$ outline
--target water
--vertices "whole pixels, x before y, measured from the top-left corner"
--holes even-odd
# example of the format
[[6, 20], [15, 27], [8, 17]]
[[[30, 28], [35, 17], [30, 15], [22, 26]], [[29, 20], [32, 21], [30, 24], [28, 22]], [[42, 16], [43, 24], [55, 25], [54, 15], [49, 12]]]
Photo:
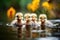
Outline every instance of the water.
[[[4, 26], [0, 26], [0, 40], [18, 40], [17, 33], [16, 29], [14, 32], [11, 27]], [[60, 38], [59, 37], [55, 37], [51, 36], [52, 37], [46, 37], [34, 38], [24, 38], [20, 40], [60, 40]]]

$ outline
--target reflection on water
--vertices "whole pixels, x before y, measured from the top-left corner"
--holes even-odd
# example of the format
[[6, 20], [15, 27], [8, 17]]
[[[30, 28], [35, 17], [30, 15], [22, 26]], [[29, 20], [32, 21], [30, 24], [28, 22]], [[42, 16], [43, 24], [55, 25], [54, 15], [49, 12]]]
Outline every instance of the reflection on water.
[[37, 38], [33, 40], [60, 40], [56, 37], [47, 37], [43, 38]]
[[[0, 36], [1, 40], [18, 40], [17, 33], [17, 32], [14, 28], [15, 32], [14, 30], [13, 32], [11, 27], [1, 26], [0, 27]], [[42, 38], [44, 37], [34, 38], [25, 38], [25, 37], [22, 39], [20, 40], [59, 40], [59, 38], [57, 37], [46, 37]]]

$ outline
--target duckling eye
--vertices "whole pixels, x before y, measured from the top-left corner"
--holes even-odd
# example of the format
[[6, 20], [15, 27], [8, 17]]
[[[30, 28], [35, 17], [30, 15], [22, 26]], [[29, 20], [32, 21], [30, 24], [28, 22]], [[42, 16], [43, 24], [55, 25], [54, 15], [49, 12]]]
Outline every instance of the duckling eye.
[[27, 17], [30, 18], [30, 17], [31, 16]]
[[39, 18], [42, 19], [42, 17]]
[[18, 14], [16, 17], [19, 18]]

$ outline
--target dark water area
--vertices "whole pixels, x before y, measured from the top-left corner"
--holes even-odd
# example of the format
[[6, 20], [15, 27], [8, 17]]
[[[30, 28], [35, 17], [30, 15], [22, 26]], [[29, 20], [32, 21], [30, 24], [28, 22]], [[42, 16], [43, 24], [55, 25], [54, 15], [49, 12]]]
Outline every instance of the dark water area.
[[[11, 27], [5, 26], [0, 26], [0, 40], [18, 40], [17, 33], [16, 29], [14, 32]], [[34, 38], [27, 38], [29, 39], [25, 38], [21, 39], [22, 40], [60, 40], [60, 37], [54, 36], [56, 37], [52, 36], [50, 37], [46, 37]]]
[[12, 31], [11, 27], [4, 26], [0, 26], [0, 40], [17, 40], [17, 35], [16, 31]]

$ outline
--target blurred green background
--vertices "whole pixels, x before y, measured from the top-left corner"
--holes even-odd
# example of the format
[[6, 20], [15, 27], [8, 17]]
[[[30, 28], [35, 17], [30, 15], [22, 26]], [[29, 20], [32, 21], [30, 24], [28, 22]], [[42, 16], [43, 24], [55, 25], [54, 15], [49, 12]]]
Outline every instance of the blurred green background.
[[[32, 0], [1, 0], [0, 3], [0, 22], [7, 22], [7, 10], [12, 6], [14, 9], [15, 7], [16, 12], [22, 12], [23, 13], [30, 12], [32, 11], [28, 11], [27, 8], [27, 4], [32, 2]], [[54, 17], [50, 18], [50, 19], [54, 18], [52, 19], [59, 19], [60, 17], [60, 0], [51, 0], [54, 2], [50, 2], [54, 5], [55, 5], [53, 11], [56, 17], [53, 18]], [[43, 13], [48, 13], [48, 11], [44, 10], [41, 5], [42, 5], [43, 2], [47, 0], [40, 0], [40, 6], [34, 13], [38, 14], [36, 15]], [[49, 16], [51, 16], [50, 14]], [[58, 15], [58, 16], [57, 17], [57, 15]]]

